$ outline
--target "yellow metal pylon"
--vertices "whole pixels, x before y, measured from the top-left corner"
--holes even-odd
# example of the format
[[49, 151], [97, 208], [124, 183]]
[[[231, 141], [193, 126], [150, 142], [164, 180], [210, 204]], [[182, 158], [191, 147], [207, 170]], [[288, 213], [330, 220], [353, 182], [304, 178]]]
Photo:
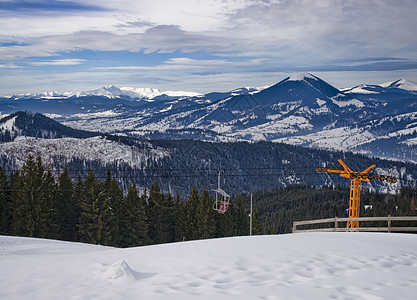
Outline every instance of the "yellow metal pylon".
[[[341, 177], [347, 178], [351, 180], [350, 190], [349, 211], [349, 218], [359, 218], [360, 202], [360, 189], [361, 181], [366, 181], [368, 182], [372, 179], [374, 179], [374, 176], [368, 176], [368, 172], [376, 166], [375, 164], [369, 167], [361, 172], [353, 171], [340, 159], [337, 161], [343, 166], [344, 170], [321, 168], [316, 169], [318, 172], [322, 172], [335, 173], [340, 174]], [[348, 221], [347, 228], [359, 228], [359, 221]]]

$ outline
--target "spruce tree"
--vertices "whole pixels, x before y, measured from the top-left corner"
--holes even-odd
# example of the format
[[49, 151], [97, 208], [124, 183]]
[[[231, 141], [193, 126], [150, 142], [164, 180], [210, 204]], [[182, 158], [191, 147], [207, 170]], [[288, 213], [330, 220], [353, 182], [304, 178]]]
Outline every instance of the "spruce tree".
[[259, 214], [257, 209], [256, 209], [251, 213], [253, 213], [252, 220], [252, 234], [255, 235], [262, 235], [263, 233], [263, 229], [259, 219]]
[[199, 196], [198, 189], [194, 186], [186, 203], [187, 221], [187, 227], [186, 234], [187, 240], [194, 240], [198, 239], [198, 233], [196, 229], [197, 223], [197, 209], [199, 201]]
[[112, 227], [114, 232], [113, 236], [112, 245], [117, 246], [120, 244], [120, 234], [121, 234], [119, 229], [121, 226], [123, 210], [123, 192], [116, 180], [116, 179], [111, 177], [110, 169], [107, 172], [107, 176], [103, 184], [104, 189], [107, 200], [106, 200], [108, 204], [113, 218], [113, 222]]
[[216, 216], [216, 237], [231, 237], [235, 235], [235, 225], [234, 221], [233, 216], [234, 205], [232, 203], [229, 207], [228, 211], [223, 214], [217, 213]]
[[213, 208], [213, 200], [210, 196], [209, 192], [205, 188], [199, 197], [199, 201], [197, 209], [196, 218], [196, 230], [198, 234], [198, 239], [207, 239], [214, 238], [216, 233], [216, 212]]
[[176, 221], [175, 236], [175, 240], [178, 241], [185, 241], [187, 238], [188, 233], [189, 229], [186, 203], [182, 200], [178, 194], [177, 193], [176, 202]]
[[73, 190], [73, 194], [74, 202], [77, 208], [76, 215], [76, 224], [74, 240], [76, 241], [80, 241], [79, 229], [79, 225], [81, 216], [81, 200], [84, 188], [84, 183], [82, 178], [80, 174], [78, 174]]
[[44, 173], [44, 178], [42, 192], [42, 201], [46, 207], [50, 209], [49, 216], [47, 220], [47, 232], [45, 237], [55, 239], [60, 239], [59, 233], [59, 229], [61, 226], [61, 221], [60, 217], [64, 212], [65, 208], [59, 207], [59, 202], [62, 200], [57, 197], [57, 186], [54, 178], [51, 172], [49, 170]]
[[175, 204], [171, 195], [165, 196], [161, 191], [158, 184], [154, 183], [151, 187], [149, 194], [147, 214], [148, 214], [149, 224], [149, 237], [153, 243], [158, 244], [164, 243], [171, 242], [175, 241]]
[[233, 217], [235, 225], [235, 234], [236, 236], [240, 236], [249, 235], [249, 217], [245, 207], [243, 203], [242, 196], [243, 195], [239, 194], [236, 199], [236, 203], [233, 210]]
[[111, 245], [112, 237], [113, 232], [112, 227], [113, 219], [102, 184], [97, 179], [92, 171], [90, 171], [85, 179], [80, 201], [81, 213], [79, 223], [79, 233], [81, 242], [104, 245]]
[[23, 166], [20, 173], [15, 175], [13, 179], [13, 189], [16, 190], [15, 197], [13, 203], [13, 229], [15, 234], [30, 237], [47, 237], [49, 233], [49, 227], [51, 224], [51, 202], [48, 195], [52, 188], [46, 179], [45, 170], [42, 164], [40, 157], [38, 156], [35, 163], [34, 157], [30, 155]]
[[74, 195], [74, 185], [66, 167], [63, 172], [58, 178], [57, 195], [57, 201], [59, 213], [58, 218], [58, 222], [59, 226], [58, 233], [61, 239], [71, 241], [77, 241], [77, 224], [80, 213], [80, 208], [77, 199]]
[[146, 245], [148, 242], [148, 229], [146, 211], [146, 194], [139, 197], [137, 189], [135, 184], [131, 184], [129, 188], [128, 192], [123, 202], [123, 214], [121, 215], [120, 234], [121, 237], [120, 242], [120, 246], [125, 247], [129, 247]]
[[2, 168], [0, 166], [0, 234], [7, 234], [11, 233], [11, 217], [12, 213], [11, 206], [11, 199], [9, 182], [7, 177]]
[[175, 235], [176, 219], [177, 209], [176, 204], [171, 194], [168, 194], [168, 195], [164, 197], [163, 208], [163, 232], [165, 232], [165, 242], [174, 242], [175, 240]]
[[160, 239], [158, 236], [159, 232], [158, 231], [160, 220], [160, 215], [159, 210], [161, 206], [163, 194], [161, 192], [158, 183], [154, 182], [151, 186], [149, 193], [147, 209], [148, 223], [148, 234], [151, 243], [157, 244]]

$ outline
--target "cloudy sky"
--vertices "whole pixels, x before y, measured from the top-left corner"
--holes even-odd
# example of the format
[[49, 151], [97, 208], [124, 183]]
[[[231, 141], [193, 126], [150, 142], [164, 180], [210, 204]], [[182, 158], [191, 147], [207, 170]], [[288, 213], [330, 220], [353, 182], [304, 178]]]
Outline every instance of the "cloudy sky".
[[0, 95], [46, 91], [81, 91], [108, 85], [159, 88], [163, 90], [180, 90], [200, 92], [225, 91], [244, 86], [262, 86], [278, 82], [290, 73], [311, 72], [339, 88], [349, 87], [361, 83], [379, 83], [403, 78], [417, 82], [417, 0], [166, 0], [0, 0]]

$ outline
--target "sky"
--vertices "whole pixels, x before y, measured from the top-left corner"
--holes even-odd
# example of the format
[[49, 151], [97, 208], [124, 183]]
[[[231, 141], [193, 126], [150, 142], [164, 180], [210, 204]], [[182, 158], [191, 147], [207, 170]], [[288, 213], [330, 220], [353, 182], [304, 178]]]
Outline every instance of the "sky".
[[109, 85], [138, 88], [142, 87], [199, 92], [226, 91], [245, 86], [263, 86], [276, 83], [295, 72], [310, 72], [338, 88], [346, 88], [362, 83], [377, 84], [402, 78], [417, 82], [417, 0], [162, 0], [15, 0], [0, 0], [0, 96], [30, 92], [56, 91], [60, 92], [88, 90]]

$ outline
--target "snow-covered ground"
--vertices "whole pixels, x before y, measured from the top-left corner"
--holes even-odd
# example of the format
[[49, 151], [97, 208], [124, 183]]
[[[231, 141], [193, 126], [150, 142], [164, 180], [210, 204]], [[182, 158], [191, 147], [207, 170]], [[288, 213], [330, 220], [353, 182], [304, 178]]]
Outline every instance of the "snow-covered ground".
[[416, 299], [417, 283], [417, 235], [377, 233], [308, 233], [273, 236], [257, 236], [185, 242], [136, 248], [123, 249], [47, 240], [0, 236], [0, 299], [217, 299], [372, 299]]

